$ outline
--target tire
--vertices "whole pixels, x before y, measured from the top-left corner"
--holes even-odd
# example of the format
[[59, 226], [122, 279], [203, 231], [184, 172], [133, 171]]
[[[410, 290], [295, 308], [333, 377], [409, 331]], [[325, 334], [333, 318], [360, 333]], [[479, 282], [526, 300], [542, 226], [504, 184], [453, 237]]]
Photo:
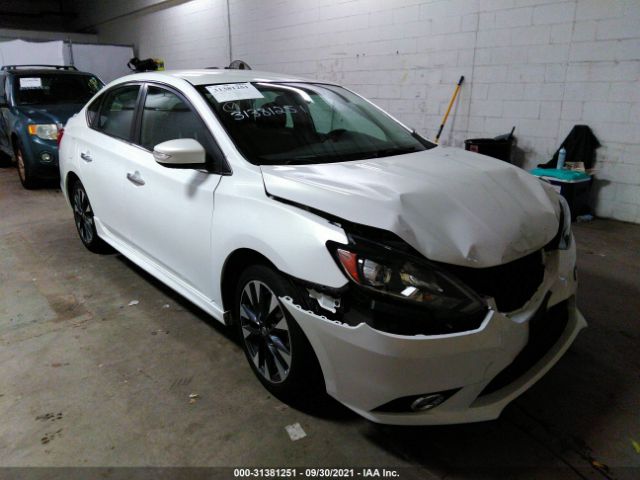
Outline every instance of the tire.
[[25, 156], [22, 148], [19, 141], [15, 147], [16, 168], [17, 166], [18, 175], [22, 185], [26, 189], [34, 189], [37, 185], [37, 181], [32, 172], [32, 168]]
[[266, 265], [254, 265], [247, 268], [240, 277], [236, 291], [234, 310], [235, 325], [243, 349], [250, 366], [264, 387], [279, 399], [292, 404], [318, 402], [327, 397], [324, 381], [319, 363], [309, 342], [298, 325], [278, 299], [283, 296], [290, 296], [294, 298], [294, 287], [280, 274]]
[[75, 224], [80, 238], [84, 246], [90, 251], [94, 253], [109, 253], [111, 249], [98, 235], [95, 226], [93, 211], [87, 194], [81, 182], [76, 179], [71, 188], [71, 195], [70, 199], [73, 211]]

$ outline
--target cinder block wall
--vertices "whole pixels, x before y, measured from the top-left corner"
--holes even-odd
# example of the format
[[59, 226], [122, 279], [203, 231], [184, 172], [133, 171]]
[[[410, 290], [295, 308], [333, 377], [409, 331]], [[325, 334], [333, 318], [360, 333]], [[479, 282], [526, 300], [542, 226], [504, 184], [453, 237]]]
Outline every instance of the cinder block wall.
[[[129, 3], [134, 5], [128, 5], [122, 0], [115, 2], [122, 9], [115, 12], [119, 15], [113, 20], [107, 20], [114, 14], [106, 3], [95, 0], [88, 0], [85, 5], [92, 15], [86, 14], [80, 16], [88, 22], [93, 22], [92, 27], [97, 30], [100, 42], [134, 44], [139, 58], [163, 58], [167, 68], [178, 69], [224, 65], [229, 64], [227, 9], [226, 0], [195, 0], [184, 2], [149, 0], [137, 0]], [[126, 14], [124, 9], [138, 7], [134, 13]], [[164, 8], [163, 3], [175, 6]]]
[[[574, 124], [586, 123], [591, 126], [604, 146], [598, 151], [598, 180], [594, 194], [597, 215], [640, 223], [640, 0], [581, 0], [561, 1], [539, 0], [288, 0], [282, 1], [230, 0], [233, 57], [243, 59], [256, 68], [296, 74], [340, 82], [372, 99], [403, 121], [432, 139], [459, 75], [465, 75], [466, 83], [443, 137], [443, 143], [460, 146], [465, 138], [497, 135], [509, 131], [515, 124], [518, 141], [517, 163], [526, 168], [548, 160]], [[162, 56], [170, 69], [228, 63], [227, 13], [225, 0], [195, 0], [171, 8], [127, 17], [97, 27], [102, 41], [135, 42], [142, 57]]]

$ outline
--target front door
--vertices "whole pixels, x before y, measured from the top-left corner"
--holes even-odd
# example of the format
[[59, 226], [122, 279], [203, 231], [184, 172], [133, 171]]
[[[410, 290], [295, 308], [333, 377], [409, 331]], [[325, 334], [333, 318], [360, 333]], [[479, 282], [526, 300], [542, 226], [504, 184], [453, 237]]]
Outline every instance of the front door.
[[123, 196], [126, 207], [127, 230], [131, 246], [168, 273], [209, 298], [213, 289], [213, 277], [211, 273], [211, 230], [215, 190], [221, 179], [220, 175], [194, 169], [179, 169], [163, 167], [154, 160], [152, 152], [154, 146], [168, 140], [183, 138], [192, 138], [199, 141], [209, 152], [212, 140], [210, 133], [200, 118], [181, 95], [162, 87], [148, 86], [141, 114], [139, 140], [140, 145], [127, 161], [126, 174], [127, 179]]

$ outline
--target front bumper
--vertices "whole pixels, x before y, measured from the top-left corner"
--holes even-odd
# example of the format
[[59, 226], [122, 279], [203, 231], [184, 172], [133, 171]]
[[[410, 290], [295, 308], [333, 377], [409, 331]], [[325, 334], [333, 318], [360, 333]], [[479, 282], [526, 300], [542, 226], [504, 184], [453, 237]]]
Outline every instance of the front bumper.
[[[569, 347], [586, 323], [575, 304], [575, 245], [568, 251], [547, 254], [544, 280], [534, 295], [520, 311], [507, 315], [491, 309], [477, 330], [443, 335], [402, 336], [378, 331], [363, 323], [354, 327], [320, 316], [296, 306], [288, 296], [280, 299], [307, 336], [320, 362], [328, 393], [342, 403], [366, 418], [379, 423], [414, 425], [463, 423], [496, 419], [506, 405], [529, 388], [555, 364]], [[529, 341], [529, 323], [541, 309], [552, 307], [566, 301], [567, 311], [566, 326], [542, 356], [521, 375], [490, 393], [480, 395], [496, 376], [513, 362]], [[385, 412], [375, 409], [399, 398], [445, 391], [456, 390], [454, 394], [439, 406], [427, 411]]]
[[[30, 167], [33, 175], [39, 178], [46, 179], [55, 179], [59, 178], [58, 154], [58, 147], [56, 141], [48, 140], [44, 140], [34, 136], [30, 136], [27, 143], [23, 144], [25, 151], [25, 161], [29, 162]], [[49, 155], [47, 160], [43, 159], [43, 156]]]

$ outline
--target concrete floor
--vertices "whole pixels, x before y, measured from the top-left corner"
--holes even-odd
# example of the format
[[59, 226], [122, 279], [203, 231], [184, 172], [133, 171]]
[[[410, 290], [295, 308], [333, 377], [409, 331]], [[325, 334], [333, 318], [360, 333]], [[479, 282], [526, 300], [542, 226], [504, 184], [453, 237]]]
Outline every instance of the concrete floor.
[[[119, 255], [95, 255], [85, 250], [78, 239], [70, 211], [56, 187], [23, 191], [14, 169], [0, 170], [0, 466], [399, 466], [420, 465], [422, 478], [477, 478], [480, 472], [492, 477], [505, 473], [523, 478], [640, 478], [640, 344], [640, 226], [602, 220], [574, 226], [579, 248], [580, 306], [590, 324], [560, 363], [540, 382], [506, 409], [500, 420], [480, 424], [416, 428], [379, 426], [349, 414], [312, 416], [293, 409], [272, 398], [252, 375], [240, 348], [224, 328]], [[293, 443], [283, 427], [299, 421], [308, 436]], [[193, 404], [188, 397], [193, 392], [200, 396]]]

